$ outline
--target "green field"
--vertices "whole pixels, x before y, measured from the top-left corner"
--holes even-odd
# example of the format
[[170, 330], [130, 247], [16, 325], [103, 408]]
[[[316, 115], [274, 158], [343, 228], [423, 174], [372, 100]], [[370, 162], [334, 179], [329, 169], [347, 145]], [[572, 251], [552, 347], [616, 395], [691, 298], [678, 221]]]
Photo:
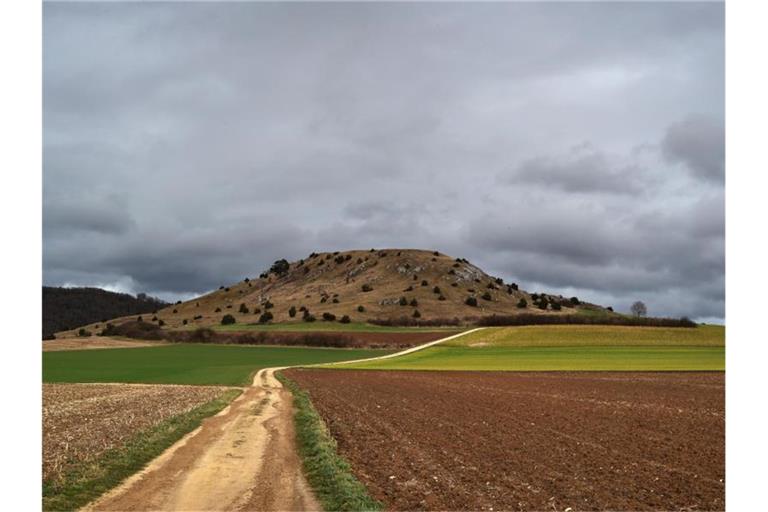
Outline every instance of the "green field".
[[467, 348], [459, 347], [433, 347], [397, 358], [338, 366], [340, 368], [406, 370], [497, 370], [520, 371], [612, 370], [619, 371], [724, 370], [724, 347], [508, 347]]
[[[284, 323], [252, 324], [239, 323], [235, 324], [212, 326], [215, 331], [256, 331], [289, 332], [404, 332], [415, 332], [453, 331], [461, 330], [461, 327], [394, 327], [382, 326], [360, 322], [352, 322], [345, 324], [338, 322], [328, 322], [319, 320], [314, 322], [304, 322], [300, 321]], [[195, 329], [187, 326], [185, 330]]]
[[725, 351], [724, 326], [701, 326], [693, 329], [610, 326], [523, 326], [489, 328], [457, 338], [436, 346], [400, 357], [371, 362], [339, 365], [339, 368], [417, 370], [503, 370], [518, 371], [611, 370], [620, 371], [725, 370]]
[[485, 329], [446, 342], [445, 346], [482, 348], [491, 347], [519, 347], [600, 346], [692, 346], [725, 347], [725, 326], [701, 326], [694, 328], [671, 328], [593, 325], [538, 325], [540, 326], [494, 327]]
[[43, 352], [43, 382], [114, 382], [216, 385], [245, 385], [250, 382], [252, 374], [261, 368], [291, 365], [322, 363], [371, 357], [388, 353], [388, 351], [314, 348], [234, 346], [223, 345], [181, 344], [153, 347]]

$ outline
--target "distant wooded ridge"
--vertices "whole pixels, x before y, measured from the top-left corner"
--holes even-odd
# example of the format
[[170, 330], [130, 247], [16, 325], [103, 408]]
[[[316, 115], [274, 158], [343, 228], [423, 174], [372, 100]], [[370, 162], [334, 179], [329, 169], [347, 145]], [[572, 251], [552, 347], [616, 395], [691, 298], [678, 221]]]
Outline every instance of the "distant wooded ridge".
[[55, 332], [71, 329], [83, 325], [106, 320], [127, 315], [149, 313], [168, 305], [165, 301], [140, 293], [135, 297], [129, 294], [112, 292], [97, 288], [90, 287], [74, 288], [50, 287], [42, 287], [42, 329], [43, 339], [51, 338]]

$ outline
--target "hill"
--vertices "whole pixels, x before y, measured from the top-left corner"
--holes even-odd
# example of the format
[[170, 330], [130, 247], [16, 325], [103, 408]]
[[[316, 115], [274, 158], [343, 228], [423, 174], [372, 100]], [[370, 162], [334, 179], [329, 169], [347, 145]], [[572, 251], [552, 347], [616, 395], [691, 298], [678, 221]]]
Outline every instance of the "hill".
[[44, 339], [49, 338], [56, 332], [69, 330], [84, 325], [126, 315], [145, 314], [166, 306], [166, 302], [141, 294], [137, 297], [128, 294], [111, 292], [97, 288], [77, 288], [43, 287], [42, 292], [42, 333]]
[[[353, 323], [377, 320], [386, 322], [403, 318], [436, 323], [465, 321], [495, 314], [510, 315], [521, 313], [548, 315], [575, 314], [612, 314], [609, 309], [581, 302], [577, 299], [522, 290], [517, 285], [489, 275], [466, 259], [454, 258], [435, 251], [395, 249], [375, 250], [371, 249], [328, 253], [313, 253], [306, 258], [292, 262], [280, 259], [258, 278], [248, 278], [197, 298], [163, 308], [143, 320], [161, 323], [166, 328], [185, 328], [220, 325], [223, 315], [231, 314], [238, 324], [257, 323], [264, 313], [272, 313], [271, 322], [303, 322], [306, 315], [312, 315], [318, 323], [323, 321], [323, 314], [335, 315], [337, 321], [346, 314]], [[104, 326], [90, 325], [86, 327], [94, 332]], [[291, 316], [291, 308], [295, 308], [295, 316]]]

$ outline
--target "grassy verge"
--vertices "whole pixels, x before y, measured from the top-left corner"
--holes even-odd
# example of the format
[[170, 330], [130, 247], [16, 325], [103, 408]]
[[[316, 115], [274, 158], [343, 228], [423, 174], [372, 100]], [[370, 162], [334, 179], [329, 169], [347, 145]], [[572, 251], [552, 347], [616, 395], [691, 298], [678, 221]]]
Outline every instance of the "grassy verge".
[[228, 390], [219, 397], [188, 412], [169, 419], [147, 430], [138, 433], [120, 447], [108, 451], [93, 461], [75, 465], [68, 469], [60, 482], [43, 482], [43, 510], [59, 511], [66, 510], [75, 510], [102, 495], [139, 470], [185, 435], [199, 426], [203, 419], [220, 411], [236, 397], [240, 394], [241, 390]]
[[325, 510], [342, 511], [358, 511], [381, 510], [384, 506], [369, 495], [364, 485], [358, 481], [351, 471], [349, 464], [337, 453], [335, 440], [329, 434], [326, 426], [312, 404], [308, 394], [299, 388], [294, 382], [279, 373], [277, 377], [292, 393], [294, 398], [296, 437], [306, 476], [316, 495]]

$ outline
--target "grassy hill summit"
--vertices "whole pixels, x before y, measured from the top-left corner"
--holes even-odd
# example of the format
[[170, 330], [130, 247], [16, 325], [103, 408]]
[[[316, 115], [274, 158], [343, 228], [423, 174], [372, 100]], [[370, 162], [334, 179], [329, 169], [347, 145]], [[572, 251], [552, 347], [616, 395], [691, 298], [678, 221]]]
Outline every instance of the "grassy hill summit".
[[[223, 285], [217, 290], [194, 299], [165, 307], [142, 317], [143, 321], [157, 323], [165, 328], [188, 328], [221, 325], [226, 315], [231, 315], [235, 324], [340, 321], [346, 322], [393, 321], [403, 324], [405, 318], [421, 324], [435, 324], [469, 320], [491, 315], [513, 315], [522, 313], [542, 315], [583, 314], [613, 314], [610, 309], [582, 302], [578, 298], [525, 291], [517, 285], [489, 275], [466, 259], [448, 256], [437, 251], [410, 249], [371, 249], [335, 252], [315, 253], [297, 261], [278, 260], [258, 277], [245, 279], [235, 284]], [[103, 327], [103, 323], [84, 326], [94, 333]], [[137, 318], [133, 316], [115, 319], [111, 322]], [[77, 334], [75, 330], [60, 335]]]

